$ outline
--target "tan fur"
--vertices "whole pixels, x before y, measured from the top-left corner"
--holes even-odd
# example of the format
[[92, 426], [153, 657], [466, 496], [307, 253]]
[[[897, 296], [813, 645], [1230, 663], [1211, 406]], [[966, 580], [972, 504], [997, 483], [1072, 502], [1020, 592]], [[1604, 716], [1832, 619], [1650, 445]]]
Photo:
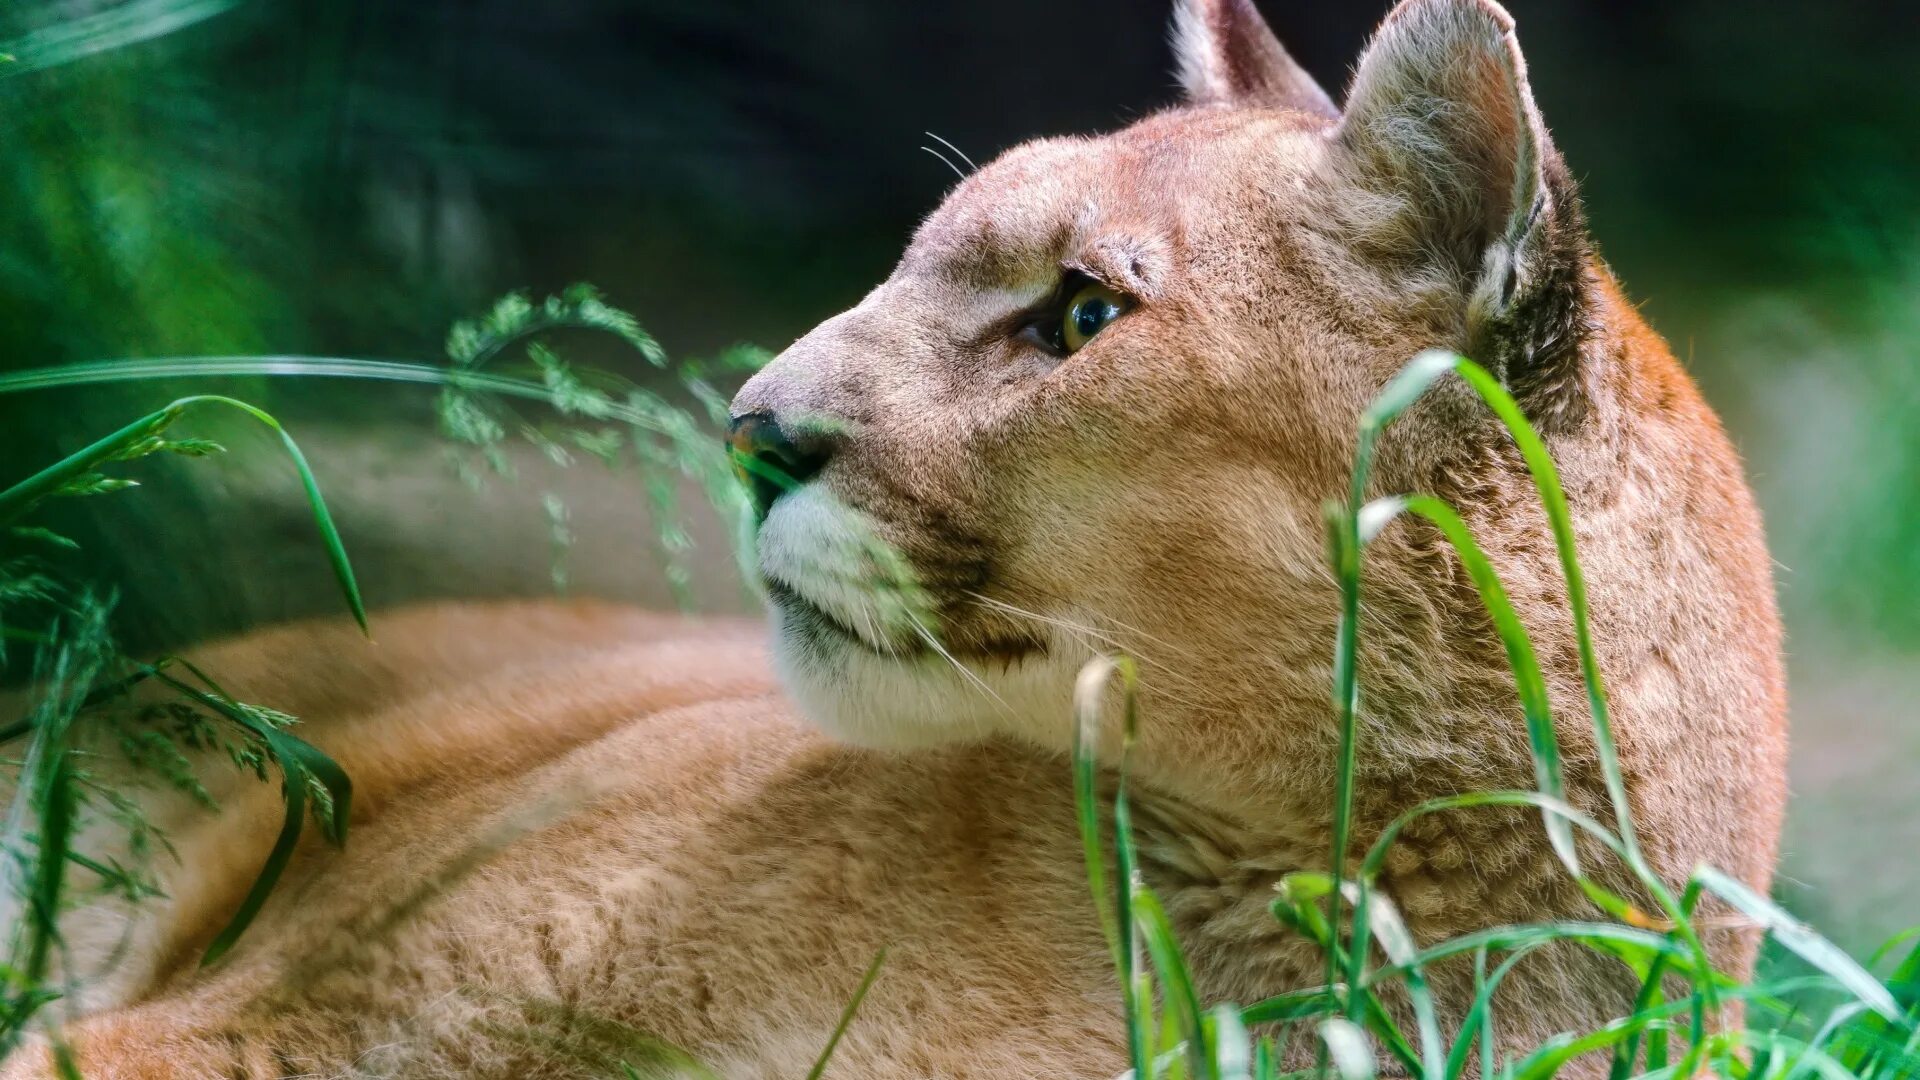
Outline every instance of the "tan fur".
[[[1534, 107], [1507, 15], [1485, 0], [1408, 0], [1384, 25], [1339, 118], [1319, 107], [1248, 4], [1191, 0], [1180, 36], [1199, 101], [1102, 138], [1046, 140], [1017, 148], [957, 186], [883, 285], [793, 346], [741, 391], [734, 410], [816, 430], [825, 470], [771, 507], [759, 561], [777, 596], [772, 666], [751, 630], [578, 606], [453, 607], [386, 614], [371, 648], [334, 624], [277, 629], [197, 654], [241, 695], [288, 709], [357, 779], [354, 839], [344, 854], [309, 847], [232, 958], [205, 972], [192, 962], [247, 883], [277, 823], [273, 791], [237, 784], [220, 819], [187, 819], [171, 898], [132, 931], [130, 957], [67, 1030], [88, 1075], [570, 1075], [590, 1033], [613, 1023], [686, 1048], [730, 1076], [796, 1076], [819, 1049], [868, 960], [884, 945], [890, 959], [832, 1067], [834, 1077], [1112, 1076], [1124, 1069], [1117, 992], [1082, 878], [1066, 763], [1073, 675], [1095, 653], [1122, 649], [1142, 659], [1143, 875], [1167, 902], [1207, 999], [1246, 1001], [1321, 981], [1322, 960], [1265, 913], [1281, 874], [1328, 865], [1335, 731], [1328, 693], [1337, 593], [1324, 559], [1321, 502], [1344, 492], [1359, 411], [1403, 361], [1426, 347], [1470, 348], [1496, 369], [1546, 430], [1572, 502], [1628, 785], [1650, 860], [1673, 883], [1705, 861], [1767, 887], [1783, 800], [1784, 702], [1769, 564], [1735, 454], [1692, 385], [1586, 244], [1576, 196]], [[1368, 548], [1356, 852], [1404, 808], [1438, 795], [1532, 784], [1512, 674], [1457, 560], [1433, 530], [1401, 522]], [[1377, 492], [1431, 490], [1455, 502], [1502, 574], [1546, 666], [1576, 804], [1607, 819], [1559, 571], [1543, 516], [1512, 442], [1456, 384], [1421, 404], [1383, 440]], [[1551, 856], [1536, 813], [1480, 810], [1426, 819], [1407, 831], [1382, 883], [1423, 943], [1494, 923], [1594, 915]], [[1634, 984], [1624, 968], [1568, 947], [1523, 961], [1495, 1009], [1505, 1053], [1624, 1012]], [[1013, 334], [1015, 316], [1053, 291], [1065, 266], [1105, 279], [1134, 305], [1079, 353], [1056, 359]], [[1444, 965], [1432, 975], [1449, 1026], [1463, 1008], [1469, 971]], [[1731, 926], [1712, 941], [1726, 969], [1747, 972], [1757, 939]], [[859, 539], [870, 534], [902, 554], [911, 582]], [[31, 1049], [2, 1075], [42, 1075], [44, 1050]]]

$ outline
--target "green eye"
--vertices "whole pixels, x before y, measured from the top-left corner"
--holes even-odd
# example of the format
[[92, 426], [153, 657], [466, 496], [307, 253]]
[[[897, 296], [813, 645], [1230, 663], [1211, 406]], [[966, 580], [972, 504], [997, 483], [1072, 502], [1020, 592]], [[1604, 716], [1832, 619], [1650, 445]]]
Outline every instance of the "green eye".
[[1122, 295], [1102, 284], [1090, 282], [1073, 295], [1066, 306], [1059, 335], [1059, 341], [1064, 352], [1069, 354], [1078, 351], [1091, 338], [1124, 312], [1126, 301]]

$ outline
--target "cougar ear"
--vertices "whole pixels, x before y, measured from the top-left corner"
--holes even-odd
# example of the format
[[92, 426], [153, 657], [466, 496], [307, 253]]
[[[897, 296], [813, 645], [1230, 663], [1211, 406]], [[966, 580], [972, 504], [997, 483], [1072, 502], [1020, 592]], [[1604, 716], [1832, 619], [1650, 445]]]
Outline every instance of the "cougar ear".
[[1352, 202], [1367, 208], [1353, 224], [1355, 235], [1387, 260], [1424, 273], [1440, 273], [1466, 294], [1467, 354], [1493, 368], [1542, 409], [1578, 412], [1576, 363], [1585, 320], [1584, 280], [1590, 252], [1577, 192], [1538, 112], [1510, 15], [1493, 0], [1403, 0], [1384, 21], [1360, 60], [1337, 135], [1344, 172], [1367, 196]]
[[1176, 0], [1172, 36], [1181, 83], [1191, 104], [1230, 104], [1288, 108], [1337, 120], [1339, 112], [1326, 92], [1284, 49], [1250, 0]]

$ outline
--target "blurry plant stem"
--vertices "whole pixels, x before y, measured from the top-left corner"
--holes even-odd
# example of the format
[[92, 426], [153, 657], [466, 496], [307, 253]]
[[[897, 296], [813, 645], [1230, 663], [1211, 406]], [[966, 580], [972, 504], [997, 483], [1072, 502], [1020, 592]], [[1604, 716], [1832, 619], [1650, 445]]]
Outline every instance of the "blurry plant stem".
[[[287, 376], [363, 379], [451, 387], [551, 403], [554, 391], [541, 381], [413, 362], [288, 355], [260, 356], [191, 357], [107, 360], [32, 369], [0, 375], [0, 394], [81, 386], [181, 378]], [[669, 429], [652, 413], [613, 402], [609, 417], [650, 431], [665, 432]]]

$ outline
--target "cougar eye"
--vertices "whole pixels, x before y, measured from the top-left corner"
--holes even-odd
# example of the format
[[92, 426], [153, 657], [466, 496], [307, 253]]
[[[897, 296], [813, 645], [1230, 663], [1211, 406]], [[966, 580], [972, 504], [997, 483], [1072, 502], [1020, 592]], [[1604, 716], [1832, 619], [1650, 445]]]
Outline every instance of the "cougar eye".
[[1070, 354], [1079, 350], [1096, 334], [1125, 311], [1126, 299], [1114, 290], [1097, 282], [1089, 282], [1069, 297], [1062, 316], [1057, 339], [1062, 352]]
[[1109, 324], [1129, 310], [1133, 303], [1126, 295], [1100, 283], [1081, 271], [1068, 270], [1052, 296], [1024, 314], [1016, 337], [1059, 357], [1064, 357], [1077, 351]]

